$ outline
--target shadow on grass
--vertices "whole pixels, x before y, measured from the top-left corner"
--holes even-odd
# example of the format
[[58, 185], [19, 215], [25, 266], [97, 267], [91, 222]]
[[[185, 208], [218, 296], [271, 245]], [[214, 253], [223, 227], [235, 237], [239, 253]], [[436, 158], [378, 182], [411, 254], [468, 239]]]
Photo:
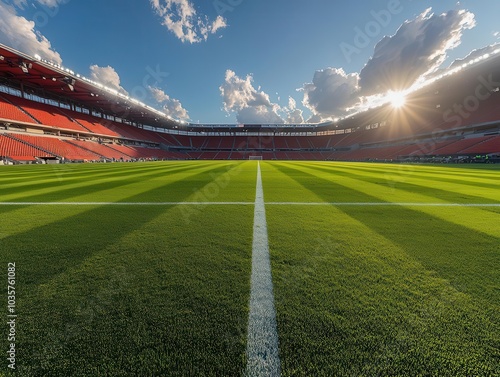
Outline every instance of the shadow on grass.
[[[23, 175], [22, 177], [5, 179], [1, 182], [8, 186], [15, 186], [13, 187], [5, 187], [0, 184], [0, 194], [5, 195], [17, 192], [20, 187], [24, 191], [49, 188], [57, 184], [66, 184], [77, 183], [87, 179], [95, 180], [100, 177], [110, 177], [124, 175], [128, 172], [133, 172], [136, 166], [123, 164], [111, 166], [99, 165], [91, 165], [92, 169], [85, 169], [87, 166], [67, 164], [56, 164], [58, 165], [42, 166], [38, 167], [39, 171], [32, 171], [32, 175]], [[157, 170], [164, 167], [160, 167], [157, 165], [151, 165], [140, 169], [135, 169], [138, 171]]]
[[[314, 240], [314, 228], [310, 219], [301, 224], [301, 218], [294, 218], [286, 234], [277, 236], [280, 241], [274, 255], [277, 263], [277, 310], [283, 367], [287, 375], [396, 375], [400, 376], [421, 375], [451, 376], [466, 375], [488, 376], [495, 375], [498, 313], [498, 240], [406, 207], [376, 207], [338, 206], [335, 212], [341, 212], [358, 223], [351, 229], [341, 220], [336, 221], [333, 210], [326, 224], [319, 224], [320, 252], [313, 250], [314, 242], [305, 242], [286, 248], [295, 238], [294, 230], [305, 232], [304, 238]], [[316, 175], [314, 168], [284, 163], [276, 168], [291, 178], [299, 185], [329, 202], [332, 195], [325, 187], [344, 192], [345, 187]], [[399, 248], [393, 260], [385, 249], [377, 250], [377, 241], [369, 238], [349, 241], [350, 237], [357, 238], [356, 230], [361, 224]], [[278, 212], [282, 218], [300, 214], [300, 210], [272, 207], [275, 217]], [[373, 202], [374, 198], [367, 194], [349, 189], [360, 202]], [[338, 243], [337, 226], [342, 227], [341, 234], [348, 235], [346, 244]], [[305, 213], [312, 217], [316, 210], [310, 206]], [[324, 238], [331, 223], [331, 239]], [[323, 205], [317, 212], [326, 215]], [[354, 247], [359, 242], [360, 251]]]
[[[428, 178], [434, 181], [440, 181], [450, 183], [454, 183], [473, 186], [473, 187], [496, 188], [500, 188], [500, 183], [493, 183], [495, 177], [491, 175], [487, 176], [483, 176], [478, 174], [468, 174], [465, 172], [447, 171], [447, 166], [440, 165], [438, 169], [424, 169], [421, 165], [401, 164], [370, 165], [370, 163], [364, 163], [365, 167], [355, 164], [349, 165], [333, 163], [330, 167], [337, 169], [343, 169], [363, 172], [396, 175], [400, 174], [404, 177]], [[492, 183], [478, 182], [466, 180], [466, 178], [470, 178], [474, 179], [478, 178], [492, 181]], [[450, 167], [450, 169], [457, 169], [456, 165], [455, 167]], [[316, 167], [320, 167], [320, 165], [313, 165]]]
[[[405, 175], [398, 176], [398, 171], [376, 171], [368, 169], [345, 167], [339, 168], [338, 166], [326, 167], [315, 165], [305, 165], [299, 164], [304, 167], [310, 168], [327, 173], [364, 181], [393, 189], [397, 189], [409, 192], [413, 192], [453, 203], [461, 203], [465, 204], [472, 203], [500, 203], [500, 199], [498, 200], [488, 199], [481, 196], [479, 191], [477, 195], [471, 194], [463, 194], [434, 187], [410, 183], [405, 181]], [[361, 171], [373, 174], [379, 174], [379, 177], [367, 176], [356, 172]], [[500, 189], [500, 186], [483, 186], [477, 185], [481, 187]], [[418, 178], [426, 178], [421, 176]], [[485, 210], [489, 210], [486, 206]], [[471, 186], [471, 189], [476, 186]], [[402, 180], [397, 180], [399, 178]]]
[[[467, 228], [406, 207], [373, 207], [339, 206], [338, 209], [371, 229], [402, 248], [408, 255], [416, 260], [427, 269], [435, 271], [443, 278], [448, 280], [456, 290], [490, 301], [499, 301], [497, 284], [498, 280], [499, 260], [499, 240]], [[330, 185], [331, 190], [345, 190], [345, 187], [335, 183], [299, 169], [278, 166], [279, 170], [293, 178], [300, 184], [326, 201], [330, 201], [331, 197], [322, 191], [318, 191], [315, 183], [319, 181]], [[380, 200], [369, 195], [356, 191], [350, 190], [356, 199], [362, 202], [372, 202]], [[363, 182], [358, 176], [342, 173], [350, 178], [359, 179], [362, 186]], [[296, 176], [297, 170], [302, 175]]]
[[[87, 211], [2, 240], [2, 260], [16, 262], [19, 278], [19, 310], [22, 315], [23, 326], [19, 331], [19, 375], [28, 376], [52, 375], [57, 376], [81, 375], [86, 376], [106, 375], [164, 375], [161, 371], [170, 370], [180, 375], [185, 372], [181, 367], [189, 367], [193, 375], [203, 375], [205, 366], [213, 370], [241, 370], [244, 351], [241, 332], [245, 327], [246, 313], [240, 318], [241, 313], [232, 307], [223, 312], [223, 318], [212, 318], [219, 310], [220, 302], [212, 302], [213, 297], [191, 298], [192, 306], [185, 307], [185, 314], [179, 313], [181, 302], [172, 313], [162, 295], [172, 296], [172, 292], [165, 290], [170, 283], [162, 281], [161, 275], [168, 271], [168, 256], [155, 255], [165, 266], [150, 264], [156, 260], [137, 243], [133, 249], [141, 250], [141, 254], [132, 254], [128, 260], [122, 260], [127, 254], [117, 253], [116, 264], [108, 264], [113, 255], [107, 255], [107, 266], [99, 266], [99, 252], [167, 212], [176, 206], [109, 206], [97, 207], [93, 206]], [[188, 181], [173, 182], [130, 197], [125, 201], [135, 201], [145, 195], [158, 196], [173, 191], [181, 193], [184, 200], [193, 194], [191, 182], [209, 182], [228, 171], [225, 166], [218, 165], [212, 169], [188, 176]], [[69, 292], [59, 290], [69, 283], [51, 286], [51, 280], [71, 269], [75, 269], [93, 257], [96, 273], [104, 282], [90, 281], [90, 285], [100, 289], [87, 291], [84, 279], [91, 279], [93, 275], [73, 274]], [[196, 343], [186, 350], [186, 342], [190, 339], [205, 345], [203, 355], [193, 354], [197, 347]], [[173, 325], [196, 320], [178, 333]], [[181, 280], [175, 294], [181, 296], [188, 291]], [[138, 239], [147, 236], [148, 242], [155, 243], [155, 234], [140, 234]], [[177, 349], [171, 344], [161, 344], [166, 340], [182, 345]], [[181, 365], [170, 365], [169, 353], [174, 361], [185, 363]], [[151, 308], [148, 303], [154, 298], [158, 307]], [[165, 228], [160, 238], [165, 238], [171, 229]], [[188, 284], [198, 283], [196, 278], [188, 277]], [[147, 279], [140, 286], [136, 280], [140, 278]], [[193, 319], [193, 314], [199, 312], [203, 317]], [[134, 261], [141, 267], [134, 271]], [[234, 359], [234, 364], [228, 363], [228, 358]], [[149, 286], [158, 290], [144, 290]], [[50, 297], [42, 295], [50, 290]], [[215, 330], [221, 338], [216, 339]], [[230, 276], [229, 272], [220, 276]]]
[[[30, 266], [24, 279], [24, 284], [39, 284], [68, 269], [79, 264], [87, 257], [111, 244], [165, 212], [165, 206], [89, 206], [90, 210], [42, 226], [16, 235], [4, 238], [1, 245], [3, 260], [14, 260], [21, 265]], [[131, 196], [122, 201], [133, 202], [148, 196], [166, 196], [170, 192], [176, 192], [176, 199], [180, 201], [188, 197], [193, 193], [192, 188], [187, 186], [185, 181], [181, 180], [160, 186], [146, 192]], [[226, 172], [225, 168], [219, 166], [211, 171], [214, 178]], [[190, 176], [191, 180], [197, 178], [207, 181], [207, 171]], [[123, 186], [120, 182], [110, 186], [103, 183], [95, 186], [107, 189]], [[72, 212], [72, 207], [58, 206], [54, 210]], [[10, 210], [6, 206], [0, 207], [0, 211]], [[11, 208], [19, 208], [17, 205]]]
[[[116, 188], [140, 181], [162, 176], [172, 173], [191, 170], [196, 168], [196, 166], [186, 166], [170, 168], [158, 167], [153, 169], [141, 170], [124, 170], [117, 172], [92, 175], [86, 180], [82, 177], [59, 181], [57, 179], [50, 182], [29, 184], [22, 188], [28, 195], [13, 201], [21, 201], [26, 202], [35, 201], [61, 201], [65, 199], [84, 194], [93, 193], [103, 190], [112, 189]], [[2, 190], [0, 192], [2, 196], [16, 193], [21, 191], [19, 187]], [[50, 189], [54, 190], [43, 194], [29, 195], [29, 190]], [[77, 187], [65, 188], [65, 187], [79, 182], [81, 185]], [[96, 181], [101, 181], [97, 183], [92, 183]], [[104, 183], [101, 179], [105, 179]], [[119, 178], [116, 180], [112, 179]]]

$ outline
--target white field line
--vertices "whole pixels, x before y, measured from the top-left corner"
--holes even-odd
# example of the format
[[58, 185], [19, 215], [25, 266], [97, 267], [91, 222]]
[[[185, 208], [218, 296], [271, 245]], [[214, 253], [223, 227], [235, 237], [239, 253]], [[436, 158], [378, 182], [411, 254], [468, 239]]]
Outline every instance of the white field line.
[[247, 362], [246, 375], [250, 377], [271, 377], [280, 376], [281, 370], [275, 308], [268, 242], [267, 226], [260, 168], [259, 163], [257, 173], [257, 180], [254, 216], [252, 258], [251, 290], [247, 337]]
[[[0, 202], [0, 206], [91, 206], [170, 206], [189, 205], [196, 206], [200, 205], [215, 206], [229, 206], [233, 205], [240, 206], [254, 205], [254, 202]], [[403, 206], [426, 207], [500, 207], [500, 203], [436, 203], [414, 202], [268, 202], [264, 205], [287, 206]]]
[[48, 206], [52, 205], [59, 206], [119, 206], [166, 206], [189, 205], [252, 205], [253, 207], [254, 203], [252, 202], [0, 202], [0, 206], [5, 205], [5, 206], [22, 205], [31, 205]]
[[415, 202], [267, 202], [266, 205], [293, 206], [293, 205], [298, 206], [404, 206], [437, 207], [500, 207], [500, 203], [429, 203], [421, 202], [423, 203]]

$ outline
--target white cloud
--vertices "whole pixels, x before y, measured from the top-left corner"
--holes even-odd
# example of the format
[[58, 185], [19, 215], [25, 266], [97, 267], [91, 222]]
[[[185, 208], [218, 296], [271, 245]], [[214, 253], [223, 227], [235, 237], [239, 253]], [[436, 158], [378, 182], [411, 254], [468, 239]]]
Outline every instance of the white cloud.
[[472, 60], [487, 54], [493, 53], [496, 50], [500, 48], [500, 43], [496, 43], [479, 49], [476, 49], [472, 51], [465, 57], [461, 59], [457, 59], [451, 64], [449, 68], [453, 68], [460, 65], [464, 64]]
[[227, 27], [227, 23], [225, 19], [220, 15], [218, 15], [215, 21], [211, 24], [210, 33], [215, 33], [220, 29]]
[[27, 4], [27, 0], [13, 0], [12, 2], [14, 6], [15, 6], [21, 9], [24, 9]]
[[221, 29], [227, 27], [226, 20], [220, 15], [212, 22], [205, 16], [198, 16], [196, 11], [190, 0], [150, 0], [151, 5], [156, 12], [162, 19], [162, 24], [168, 28], [175, 36], [183, 42], [196, 43], [206, 41], [210, 34], [214, 34]]
[[289, 124], [299, 124], [304, 123], [303, 112], [302, 110], [297, 108], [295, 99], [291, 97], [289, 97], [289, 103], [287, 108], [285, 108], [285, 112], [287, 117], [286, 119], [286, 123]]
[[277, 104], [271, 102], [268, 94], [260, 90], [260, 87], [255, 89], [252, 83], [253, 79], [251, 75], [247, 75], [245, 79], [240, 78], [231, 70], [227, 70], [224, 83], [219, 87], [223, 101], [225, 111], [229, 113], [236, 113], [236, 118], [239, 123], [246, 123], [281, 124], [285, 121], [277, 114], [282, 108]]
[[237, 115], [237, 119], [238, 123], [247, 124], [283, 124], [284, 122], [282, 118], [277, 114], [275, 110], [266, 107], [260, 106], [258, 107], [246, 107], [238, 111]]
[[[39, 4], [52, 8], [59, 6], [59, 4], [62, 4], [67, 2], [70, 0], [37, 0]], [[20, 0], [22, 1], [24, 1], [25, 0]], [[20, 1], [19, 0], [15, 0], [18, 1]]]
[[432, 13], [430, 7], [414, 19], [404, 22], [393, 36], [386, 36], [376, 44], [373, 55], [369, 60], [360, 73], [347, 74], [340, 68], [329, 68], [315, 72], [312, 83], [304, 84], [302, 89], [304, 93], [303, 105], [310, 109], [313, 115], [308, 121], [317, 122], [345, 115], [347, 108], [356, 109], [369, 104], [372, 99], [377, 99], [381, 93], [406, 89], [419, 80], [436, 72], [446, 59], [448, 51], [458, 46], [461, 42], [463, 32], [475, 26], [474, 14], [464, 10], [454, 10], [438, 15]]
[[377, 43], [373, 56], [360, 72], [360, 87], [365, 95], [386, 92], [390, 90], [401, 90], [409, 87], [421, 77], [429, 74], [437, 70], [447, 58], [447, 52], [459, 45], [464, 31], [475, 26], [474, 14], [464, 10], [452, 10], [439, 15], [433, 14], [429, 8], [413, 20], [404, 22], [394, 36], [387, 36]]
[[158, 103], [162, 105], [164, 112], [174, 118], [174, 119], [188, 121], [189, 117], [187, 110], [183, 108], [183, 107], [180, 101], [172, 98], [168, 95], [162, 90], [153, 86], [148, 88], [153, 97]]
[[[11, 6], [0, 1], [0, 42], [32, 56], [38, 54], [43, 58], [58, 64], [62, 64], [62, 57], [52, 47], [48, 39], [39, 32], [35, 30], [35, 23], [17, 15], [16, 10]], [[21, 1], [15, 4], [21, 4]]]
[[100, 67], [96, 65], [90, 66], [91, 79], [107, 87], [115, 90], [123, 94], [128, 95], [127, 91], [122, 87], [120, 85], [121, 80], [118, 74], [115, 69], [109, 66], [105, 67]]
[[313, 78], [313, 82], [304, 85], [303, 90], [304, 94], [303, 105], [310, 109], [314, 116], [308, 121], [318, 121], [341, 115], [345, 112], [346, 108], [352, 106], [353, 102], [358, 91], [358, 84], [359, 78], [358, 73], [346, 74], [343, 69], [331, 68], [316, 71]]

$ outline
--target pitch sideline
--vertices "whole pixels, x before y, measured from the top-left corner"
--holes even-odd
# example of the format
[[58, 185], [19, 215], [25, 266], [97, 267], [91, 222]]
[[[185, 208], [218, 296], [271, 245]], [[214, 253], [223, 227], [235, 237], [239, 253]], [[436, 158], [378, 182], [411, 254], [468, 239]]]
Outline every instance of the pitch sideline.
[[[187, 201], [183, 202], [0, 202], [0, 206], [178, 206], [182, 205], [199, 206], [232, 206], [230, 205], [240, 206], [255, 205], [255, 202], [190, 202]], [[279, 206], [403, 206], [426, 207], [482, 207], [491, 208], [500, 207], [500, 203], [437, 203], [415, 202], [268, 202], [264, 205]]]

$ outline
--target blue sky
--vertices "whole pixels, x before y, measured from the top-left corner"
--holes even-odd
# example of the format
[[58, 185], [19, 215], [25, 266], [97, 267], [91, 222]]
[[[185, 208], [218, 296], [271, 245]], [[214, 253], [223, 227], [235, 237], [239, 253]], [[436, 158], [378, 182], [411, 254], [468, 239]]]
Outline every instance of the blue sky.
[[58, 62], [78, 73], [124, 91], [136, 98], [166, 112], [175, 118], [204, 123], [282, 123], [318, 122], [338, 117], [377, 93], [404, 89], [422, 76], [428, 76], [440, 67], [448, 67], [455, 59], [466, 57], [472, 50], [485, 48], [500, 41], [498, 18], [500, 14], [500, 3], [496, 0], [466, 1], [375, 0], [371, 1], [289, 0], [0, 0], [0, 42], [25, 52]]

